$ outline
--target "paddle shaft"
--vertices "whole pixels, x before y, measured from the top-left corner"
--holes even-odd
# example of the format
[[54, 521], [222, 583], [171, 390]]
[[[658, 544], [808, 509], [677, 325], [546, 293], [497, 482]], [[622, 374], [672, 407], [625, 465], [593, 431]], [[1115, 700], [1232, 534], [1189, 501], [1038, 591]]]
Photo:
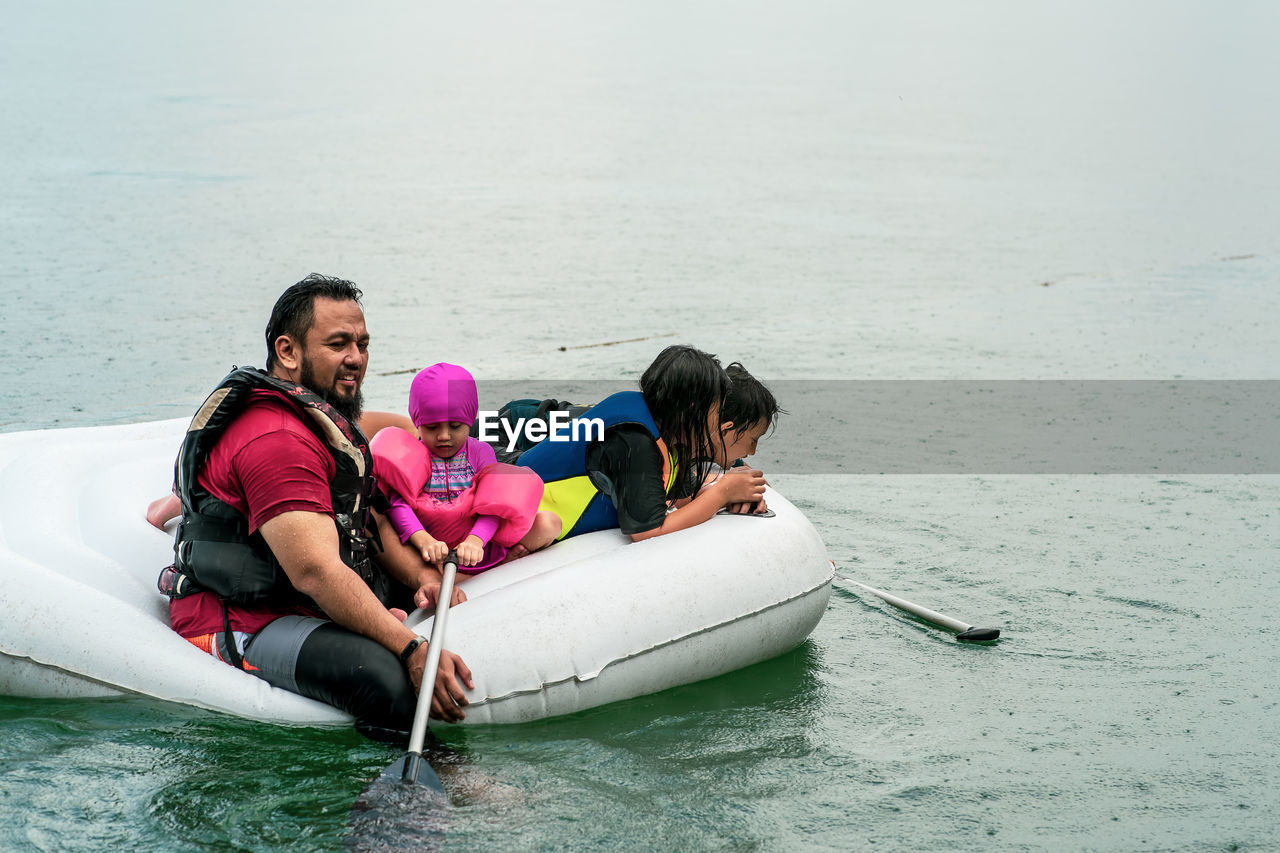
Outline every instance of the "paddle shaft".
[[1000, 629], [978, 628], [954, 618], [861, 583], [843, 576], [844, 580], [877, 596], [891, 605], [933, 624], [955, 632], [957, 639], [972, 642], [985, 642], [997, 639], [1000, 635]]
[[436, 612], [429, 640], [428, 652], [409, 740], [408, 753], [421, 756], [428, 728], [428, 719], [445, 633], [447, 618], [457, 570], [457, 557], [455, 552], [450, 551], [443, 564], [443, 577], [437, 601]]
[[972, 626], [946, 615], [937, 612], [893, 595], [853, 580], [845, 578], [851, 583], [877, 596], [892, 605], [932, 623], [958, 633], [969, 630]]

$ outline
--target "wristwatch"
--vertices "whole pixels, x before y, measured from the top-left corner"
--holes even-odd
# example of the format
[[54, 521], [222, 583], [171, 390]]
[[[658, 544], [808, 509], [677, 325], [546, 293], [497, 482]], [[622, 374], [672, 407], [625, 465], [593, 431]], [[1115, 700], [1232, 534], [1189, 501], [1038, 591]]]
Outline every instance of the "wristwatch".
[[402, 665], [406, 665], [411, 657], [420, 645], [427, 642], [427, 638], [420, 635], [412, 639], [399, 654], [399, 658]]

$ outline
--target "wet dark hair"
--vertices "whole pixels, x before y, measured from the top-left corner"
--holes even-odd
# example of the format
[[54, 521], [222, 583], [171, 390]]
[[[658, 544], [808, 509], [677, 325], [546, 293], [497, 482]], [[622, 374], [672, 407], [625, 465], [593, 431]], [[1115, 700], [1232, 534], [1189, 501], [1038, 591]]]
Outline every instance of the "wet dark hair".
[[712, 406], [722, 405], [730, 382], [715, 356], [686, 345], [674, 345], [666, 348], [657, 356], [641, 376], [640, 389], [661, 437], [673, 455], [679, 473], [678, 482], [701, 483], [710, 472], [712, 445], [712, 435], [707, 423]]
[[779, 405], [774, 396], [765, 385], [750, 374], [740, 362], [733, 362], [724, 369], [731, 383], [721, 408], [720, 423], [733, 422], [733, 432], [740, 434], [759, 423], [763, 422], [768, 426], [772, 426], [777, 415], [786, 413]]
[[362, 291], [350, 281], [313, 273], [290, 287], [276, 300], [265, 331], [267, 350], [266, 370], [271, 371], [276, 364], [275, 341], [285, 334], [301, 344], [315, 320], [314, 306], [316, 298], [324, 298], [340, 301], [353, 301], [360, 305]]

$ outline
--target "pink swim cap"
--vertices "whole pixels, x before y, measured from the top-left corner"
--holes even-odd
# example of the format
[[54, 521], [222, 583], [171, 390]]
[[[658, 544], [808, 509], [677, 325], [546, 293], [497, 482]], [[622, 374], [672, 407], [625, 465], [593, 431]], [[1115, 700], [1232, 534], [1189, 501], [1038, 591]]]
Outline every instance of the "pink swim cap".
[[465, 369], [454, 364], [439, 363], [419, 371], [412, 382], [409, 397], [409, 414], [415, 426], [452, 421], [471, 424], [476, 420], [478, 409], [478, 395], [474, 377]]

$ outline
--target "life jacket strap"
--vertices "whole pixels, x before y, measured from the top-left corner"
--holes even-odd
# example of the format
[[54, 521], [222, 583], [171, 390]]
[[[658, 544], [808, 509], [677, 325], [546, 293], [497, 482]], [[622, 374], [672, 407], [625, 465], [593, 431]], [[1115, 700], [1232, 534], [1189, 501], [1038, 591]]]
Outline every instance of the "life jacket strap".
[[226, 599], [220, 599], [223, 619], [224, 639], [229, 662], [238, 669], [244, 671], [244, 661], [236, 646], [235, 639], [229, 620], [228, 604]]
[[181, 536], [184, 541], [191, 540], [243, 543], [249, 541], [245, 524], [241, 520], [217, 518], [197, 513], [189, 517], [185, 517], [181, 523]]

